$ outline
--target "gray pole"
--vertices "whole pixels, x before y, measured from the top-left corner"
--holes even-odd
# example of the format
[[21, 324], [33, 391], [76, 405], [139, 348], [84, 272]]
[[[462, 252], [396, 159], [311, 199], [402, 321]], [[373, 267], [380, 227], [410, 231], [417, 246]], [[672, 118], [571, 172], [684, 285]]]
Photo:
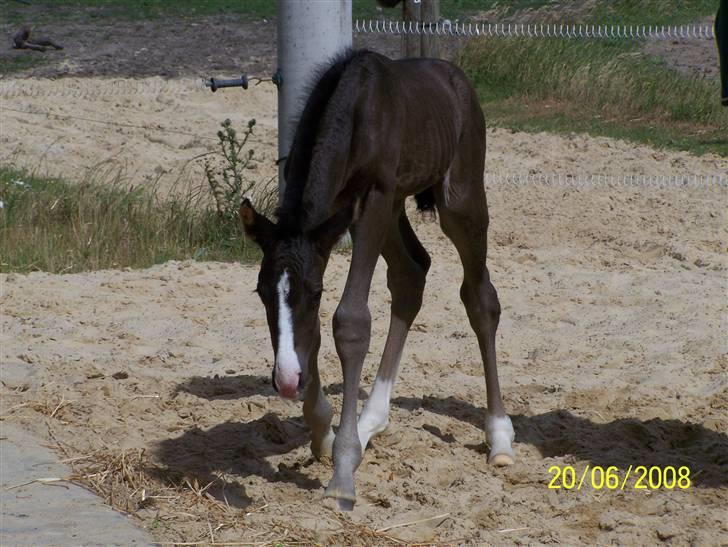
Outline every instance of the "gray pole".
[[[306, 86], [310, 84], [316, 69], [343, 49], [352, 46], [352, 0], [278, 0], [277, 9], [278, 22], [277, 27], [277, 44], [278, 66], [282, 79], [278, 92], [278, 149], [279, 159], [287, 156], [293, 140], [296, 122], [306, 100]], [[279, 166], [279, 195], [283, 194], [285, 183], [283, 175], [283, 161]]]

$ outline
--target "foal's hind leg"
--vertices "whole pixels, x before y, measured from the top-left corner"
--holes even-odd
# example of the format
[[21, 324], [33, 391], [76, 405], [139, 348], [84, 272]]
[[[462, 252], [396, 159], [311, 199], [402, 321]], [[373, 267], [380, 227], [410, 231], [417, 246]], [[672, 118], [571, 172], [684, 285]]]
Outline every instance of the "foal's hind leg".
[[392, 299], [389, 331], [378, 372], [372, 389], [358, 422], [358, 430], [362, 453], [372, 437], [385, 430], [388, 424], [389, 407], [391, 394], [396, 378], [404, 346], [409, 329], [421, 307], [426, 275], [430, 265], [430, 257], [417, 238], [403, 209], [398, 217], [394, 219], [382, 253], [388, 265], [387, 280]]
[[[506, 414], [500, 391], [496, 361], [495, 340], [501, 309], [496, 291], [491, 282], [486, 264], [488, 216], [486, 198], [481, 173], [477, 173], [471, 185], [469, 180], [452, 181], [460, 184], [455, 188], [447, 181], [437, 189], [436, 193], [442, 229], [455, 245], [463, 265], [464, 277], [460, 292], [471, 326], [476, 334], [484, 364], [488, 410], [486, 422], [486, 437], [490, 447], [489, 462], [495, 465], [510, 465], [515, 461], [511, 444], [515, 435], [510, 419]], [[456, 160], [451, 173], [453, 177], [467, 174], [462, 173]]]

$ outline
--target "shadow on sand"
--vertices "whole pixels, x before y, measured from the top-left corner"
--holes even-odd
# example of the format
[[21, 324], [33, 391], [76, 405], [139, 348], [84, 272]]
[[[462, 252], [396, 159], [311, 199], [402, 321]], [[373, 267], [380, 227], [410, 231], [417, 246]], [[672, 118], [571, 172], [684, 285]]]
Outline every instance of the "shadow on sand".
[[[708, 429], [699, 424], [672, 420], [655, 419], [644, 421], [631, 418], [619, 419], [606, 423], [596, 423], [563, 410], [559, 410], [532, 416], [512, 415], [517, 442], [535, 446], [544, 457], [572, 456], [606, 468], [613, 465], [625, 470], [630, 466], [689, 466], [694, 486], [714, 488], [728, 486], [728, 436]], [[248, 422], [225, 422], [206, 431], [196, 428], [189, 430], [179, 437], [161, 441], [156, 447], [156, 460], [171, 472], [205, 485], [215, 480], [220, 472], [241, 477], [255, 475], [271, 482], [288, 482], [309, 490], [322, 488], [320, 480], [311, 478], [297, 468], [280, 465], [276, 470], [267, 460], [268, 456], [285, 454], [309, 442], [308, 432], [302, 418], [280, 420], [273, 412]], [[264, 376], [240, 375], [214, 378], [195, 377], [178, 386], [177, 391], [208, 399], [243, 399], [257, 394], [274, 395], [269, 378]], [[423, 398], [399, 397], [393, 399], [392, 404], [408, 411], [419, 409], [457, 419], [482, 429], [485, 410], [453, 397], [441, 398], [428, 396]], [[251, 501], [244, 492], [226, 491], [224, 481], [218, 480], [208, 491], [217, 498], [239, 507], [246, 507]], [[458, 441], [451, 435], [443, 435], [437, 426], [425, 424], [425, 430], [449, 443]], [[328, 395], [341, 393], [341, 384], [335, 384], [325, 389]], [[466, 447], [485, 453], [485, 443]], [[362, 390], [359, 398], [367, 396]]]
[[243, 374], [231, 376], [220, 376], [216, 375], [212, 377], [195, 376], [178, 385], [175, 391], [179, 393], [184, 392], [209, 400], [231, 400], [250, 397], [257, 394], [268, 396], [276, 395], [271, 383], [271, 377], [256, 375]]
[[[242, 374], [242, 375], [205, 377], [199, 376], [193, 377], [177, 386], [176, 392], [185, 392], [209, 400], [229, 400], [245, 398], [255, 395], [273, 396], [276, 394], [272, 386], [271, 377]], [[338, 383], [324, 386], [323, 390], [326, 395], [340, 395], [343, 391], [343, 383]], [[367, 392], [360, 388], [359, 393], [359, 400], [367, 399]]]
[[158, 443], [154, 451], [155, 460], [166, 468], [166, 474], [180, 479], [185, 478], [191, 482], [195, 480], [202, 487], [214, 481], [208, 492], [219, 500], [226, 500], [229, 505], [244, 508], [252, 502], [243, 489], [229, 487], [224, 480], [218, 478], [219, 473], [239, 477], [258, 476], [269, 482], [279, 482], [292, 483], [303, 489], [314, 490], [322, 488], [321, 482], [306, 475], [294, 466], [290, 467], [280, 464], [275, 469], [266, 458], [270, 456], [285, 454], [309, 442], [308, 432], [301, 418], [280, 420], [274, 413], [269, 413], [260, 418], [247, 422], [226, 422], [205, 430], [193, 428], [178, 437], [164, 440]]
[[[694, 486], [716, 488], [728, 485], [728, 436], [706, 428], [700, 424], [657, 418], [645, 421], [632, 418], [617, 419], [607, 423], [596, 423], [563, 410], [557, 410], [533, 416], [511, 415], [518, 442], [535, 446], [544, 457], [572, 456], [606, 468], [613, 465], [625, 470], [630, 466], [689, 467]], [[407, 410], [422, 409], [466, 422], [479, 428], [483, 428], [485, 410], [452, 397], [444, 398], [431, 397], [419, 398], [397, 397], [391, 403]], [[442, 439], [439, 428], [427, 426], [426, 430]], [[485, 443], [469, 447], [486, 453]]]

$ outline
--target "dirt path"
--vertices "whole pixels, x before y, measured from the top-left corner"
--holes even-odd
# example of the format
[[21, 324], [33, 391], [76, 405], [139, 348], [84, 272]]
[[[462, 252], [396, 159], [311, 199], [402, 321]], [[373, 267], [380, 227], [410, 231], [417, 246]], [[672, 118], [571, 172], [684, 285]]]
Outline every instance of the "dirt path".
[[[186, 77], [237, 76], [242, 73], [260, 77], [270, 77], [276, 70], [276, 18], [248, 18], [233, 14], [218, 16], [127, 21], [111, 18], [92, 9], [78, 11], [75, 17], [37, 13], [34, 7], [28, 7], [25, 24], [37, 21], [37, 31], [64, 45], [64, 50], [41, 52], [0, 48], [0, 63], [32, 62], [31, 67], [17, 73], [15, 77], [53, 78], [73, 76], [146, 78], [150, 77], [173, 78]], [[713, 40], [654, 40], [646, 43], [644, 52], [662, 59], [666, 64], [684, 73], [699, 77], [718, 78], [717, 51]], [[502, 7], [472, 15], [471, 19], [479, 21], [513, 23], [579, 23], [594, 9], [595, 1], [553, 3], [539, 9], [527, 9], [513, 13], [505, 13]], [[354, 34], [354, 47], [373, 49], [391, 57], [400, 57], [401, 37], [392, 35], [380, 34]], [[449, 36], [440, 43], [446, 58], [453, 58], [466, 40]], [[20, 23], [0, 22], [0, 35], [10, 40], [20, 27]], [[380, 11], [383, 18], [399, 18], [400, 9]], [[697, 22], [709, 26], [715, 21], [712, 16]]]
[[[372, 530], [440, 515], [446, 516], [385, 532], [398, 538], [422, 541], [621, 543], [721, 544], [728, 538], [723, 510], [728, 502], [726, 455], [728, 451], [728, 353], [724, 337], [726, 312], [726, 194], [721, 192], [532, 189], [492, 190], [491, 269], [505, 309], [499, 335], [501, 382], [516, 430], [517, 465], [506, 469], [488, 468], [483, 437], [484, 388], [477, 346], [458, 298], [460, 270], [455, 253], [433, 222], [416, 221], [416, 229], [434, 258], [424, 304], [409, 340], [392, 410], [390, 431], [373, 442], [356, 477], [360, 500], [350, 520], [329, 509], [321, 497], [331, 469], [311, 461], [299, 405], [278, 400], [270, 386], [271, 351], [262, 307], [252, 293], [257, 268], [213, 263], [174, 262], [140, 271], [108, 271], [71, 275], [2, 275], [2, 360], [33, 371], [24, 385], [2, 385], [2, 416], [48, 440], [49, 429], [68, 452], [79, 455], [78, 471], [106, 479], [97, 488], [131, 511], [158, 541], [207, 541], [211, 526], [217, 541], [299, 539], [303, 541], [382, 541]], [[694, 481], [688, 490], [549, 491], [552, 466], [618, 466], [623, 477], [630, 465], [689, 466]], [[347, 256], [335, 255], [328, 270], [322, 312], [325, 329], [321, 357], [324, 379], [335, 407], [340, 405], [340, 372], [328, 326], [345, 278]], [[372, 350], [365, 366], [364, 383], [370, 385], [384, 341], [389, 303], [384, 268], [379, 264], [370, 301], [374, 323]], [[131, 479], [111, 463], [126, 460]]]
[[[67, 76], [108, 77], [187, 77], [208, 78], [212, 76], [238, 76], [242, 73], [260, 77], [270, 77], [276, 69], [276, 21], [272, 19], [250, 19], [235, 15], [207, 17], [129, 21], [100, 19], [88, 16], [69, 19], [64, 16], [62, 24], [44, 20], [38, 31], [51, 37], [65, 48], [61, 51], [49, 51], [42, 53], [26, 50], [0, 49], [0, 62], [32, 61], [34, 65], [16, 75], [24, 77], [55, 78]], [[400, 38], [395, 36], [357, 35], [354, 39], [354, 47], [374, 49], [390, 56], [399, 56]], [[0, 22], [0, 35], [11, 39], [20, 26]], [[454, 41], [449, 50], [458, 45]]]

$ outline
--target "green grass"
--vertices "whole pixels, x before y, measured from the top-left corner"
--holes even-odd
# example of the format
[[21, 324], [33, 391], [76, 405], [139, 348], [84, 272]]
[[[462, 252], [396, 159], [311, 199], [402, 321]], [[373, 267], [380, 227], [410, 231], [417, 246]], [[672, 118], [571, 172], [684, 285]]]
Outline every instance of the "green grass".
[[47, 22], [58, 24], [64, 21], [77, 20], [104, 21], [152, 19], [168, 17], [176, 17], [193, 18], [203, 16], [226, 14], [244, 15], [257, 18], [268, 17], [275, 12], [276, 2], [271, 0], [89, 0], [72, 0], [61, 2], [53, 0], [35, 0], [28, 5], [9, 1], [5, 15], [8, 21], [16, 23], [23, 21], [31, 15], [35, 24]]
[[[33, 0], [30, 6], [11, 1], [6, 3], [4, 16], [9, 22], [20, 23], [32, 13], [35, 24], [50, 21], [57, 23], [63, 20], [86, 18], [99, 21], [120, 19], [133, 20], [172, 17], [181, 17], [190, 18], [222, 14], [243, 16], [255, 18], [270, 18], [276, 15], [276, 0], [73, 0], [61, 2], [54, 0]], [[512, 2], [493, 0], [441, 0], [440, 10], [443, 17], [452, 18], [466, 17], [471, 14], [501, 6], [507, 14], [523, 9], [539, 7], [553, 3], [555, 0], [516, 0]], [[375, 0], [353, 0], [353, 18], [371, 18], [381, 14], [393, 18], [401, 18], [401, 5], [394, 8], [379, 11]]]
[[[75, 0], [60, 2], [53, 0], [34, 0], [31, 7], [13, 1], [5, 8], [6, 12], [5, 17], [11, 22], [19, 22], [30, 13], [35, 14], [34, 18], [36, 22], [69, 19], [88, 18], [92, 20], [117, 19], [135, 20], [142, 19], [155, 19], [167, 17], [181, 17], [190, 18], [222, 14], [243, 16], [255, 18], [270, 18], [276, 15], [276, 0]], [[442, 16], [454, 18], [491, 7], [499, 3], [494, 0], [444, 0], [441, 4]], [[393, 18], [401, 18], [401, 7], [379, 11], [375, 0], [353, 0], [353, 18], [371, 18], [383, 13]], [[517, 5], [546, 4], [547, 0], [519, 0]]]
[[512, 98], [507, 100], [488, 102], [485, 107], [487, 123], [490, 125], [528, 132], [545, 132], [561, 134], [583, 133], [620, 139], [647, 144], [653, 147], [688, 151], [696, 154], [713, 153], [728, 158], [728, 134], [724, 128], [708, 128], [698, 125], [667, 123], [642, 117], [629, 118], [622, 113], [586, 112], [573, 102], [537, 101], [531, 102], [522, 98]]
[[[656, 146], [685, 150], [697, 153], [713, 152], [724, 156], [728, 155], [728, 111], [719, 105], [719, 81], [691, 78], [672, 70], [656, 59], [640, 53], [640, 42], [619, 40], [501, 39], [472, 40], [461, 54], [460, 63], [475, 84], [490, 123], [519, 130], [564, 132], [581, 131], [593, 134], [623, 138]], [[679, 2], [672, 0], [634, 2], [622, 0], [617, 2], [599, 3], [588, 19], [615, 24], [628, 24], [644, 20], [647, 13], [651, 24], [677, 24], [693, 21], [700, 16], [713, 13], [714, 2]]]
[[668, 25], [693, 23], [700, 18], [708, 16], [715, 16], [719, 4], [718, 0], [602, 0], [597, 3], [587, 22], [607, 24], [620, 24], [624, 25], [637, 24]]
[[141, 268], [173, 259], [196, 259], [230, 261], [246, 261], [259, 259], [258, 247], [245, 241], [237, 224], [224, 221], [195, 194], [159, 196], [149, 190], [123, 187], [118, 181], [105, 184], [86, 182], [71, 184], [61, 179], [47, 179], [6, 167], [0, 167], [0, 199], [3, 203], [0, 213], [0, 272], [25, 272], [37, 270], [60, 273], [123, 267]]
[[0, 75], [7, 75], [16, 72], [26, 70], [40, 66], [48, 62], [48, 57], [44, 58], [42, 53], [29, 51], [27, 51], [23, 54], [16, 56], [0, 58]]
[[[11, 23], [21, 22], [31, 14], [35, 23], [83, 18], [102, 20], [126, 19], [130, 20], [178, 17], [190, 18], [213, 15], [238, 15], [256, 18], [275, 17], [277, 1], [272, 0], [72, 0], [61, 2], [54, 0], [33, 0], [30, 5], [11, 1], [4, 3], [4, 18]], [[600, 2], [592, 12], [591, 21], [613, 24], [645, 23], [670, 24], [684, 22], [716, 11], [718, 3], [714, 0], [614, 0]], [[441, 16], [449, 18], [461, 18], [493, 9], [500, 9], [504, 15], [512, 15], [524, 10], [537, 9], [546, 6], [557, 7], [564, 4], [559, 0], [441, 0], [440, 7]], [[398, 19], [401, 15], [401, 5], [391, 9], [379, 10], [375, 0], [353, 0], [353, 18], [364, 18], [373, 17], [383, 13], [387, 16]]]
[[[460, 18], [469, 16], [494, 9], [501, 11], [505, 15], [510, 15], [525, 10], [535, 9], [550, 5], [556, 4], [561, 0], [451, 0], [441, 0], [440, 5], [440, 10], [441, 16], [449, 18]], [[401, 9], [396, 9], [397, 15], [401, 13]]]

